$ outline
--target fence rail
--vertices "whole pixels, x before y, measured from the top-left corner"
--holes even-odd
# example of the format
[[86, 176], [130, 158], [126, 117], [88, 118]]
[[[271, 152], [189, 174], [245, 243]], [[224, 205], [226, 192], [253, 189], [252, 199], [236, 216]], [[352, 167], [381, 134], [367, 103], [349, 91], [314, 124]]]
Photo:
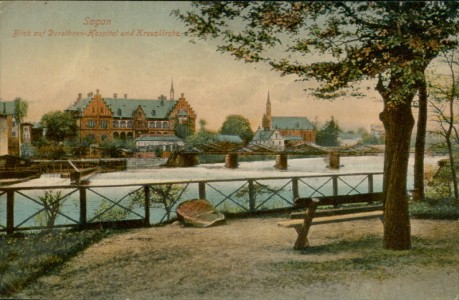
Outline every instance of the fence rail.
[[174, 217], [176, 205], [184, 201], [195, 198], [208, 199], [220, 211], [234, 213], [264, 211], [281, 208], [292, 208], [294, 199], [299, 197], [332, 196], [382, 192], [382, 172], [375, 173], [356, 173], [301, 176], [195, 180], [181, 180], [133, 184], [89, 185], [65, 185], [33, 187], [0, 187], [0, 233], [5, 232], [9, 234], [19, 231], [67, 227], [78, 227], [82, 228], [102, 226], [147, 226], [169, 221]]

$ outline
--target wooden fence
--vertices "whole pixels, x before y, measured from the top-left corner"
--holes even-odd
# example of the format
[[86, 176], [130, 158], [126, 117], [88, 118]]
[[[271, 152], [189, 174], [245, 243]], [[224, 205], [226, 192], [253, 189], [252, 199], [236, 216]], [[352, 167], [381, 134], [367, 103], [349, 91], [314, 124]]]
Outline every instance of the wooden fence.
[[[177, 204], [184, 201], [197, 198], [210, 200], [219, 211], [236, 213], [266, 211], [282, 208], [292, 208], [297, 197], [318, 197], [382, 192], [382, 172], [376, 173], [357, 173], [286, 177], [268, 177], [183, 181], [170, 181], [134, 184], [92, 185], [68, 185], [29, 187], [0, 187], [0, 232], [13, 233], [17, 231], [70, 227], [89, 228], [103, 226], [130, 227], [148, 226], [172, 220]], [[49, 222], [50, 214], [54, 213], [54, 222]], [[47, 222], [43, 221], [43, 216], [48, 217]], [[376, 185], [375, 177], [379, 178]], [[154, 221], [151, 214], [155, 215]]]

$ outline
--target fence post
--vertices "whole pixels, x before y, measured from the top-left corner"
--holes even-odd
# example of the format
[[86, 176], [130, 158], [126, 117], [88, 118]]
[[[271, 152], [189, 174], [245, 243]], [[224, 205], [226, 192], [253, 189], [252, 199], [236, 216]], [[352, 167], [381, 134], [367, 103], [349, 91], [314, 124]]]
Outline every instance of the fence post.
[[255, 210], [255, 197], [256, 199], [254, 184], [253, 185], [253, 180], [248, 180], [249, 188], [249, 210], [252, 212], [256, 211]]
[[298, 183], [299, 179], [297, 177], [293, 177], [292, 180], [292, 186], [293, 198], [294, 200], [298, 198], [299, 198], [299, 192]]
[[[333, 189], [333, 196], [337, 196], [338, 194], [338, 177], [337, 175], [333, 175], [332, 177]], [[334, 204], [335, 209], [337, 207], [339, 206], [336, 204]]]
[[82, 187], [79, 188], [80, 198], [80, 225], [86, 225], [87, 221], [87, 201], [86, 188]]
[[148, 185], [144, 186], [145, 204], [145, 217], [144, 221], [146, 226], [149, 226], [150, 224], [150, 187], [151, 186]]
[[8, 190], [7, 193], [7, 211], [6, 230], [7, 234], [11, 234], [14, 233], [14, 191], [10, 190]]
[[[373, 174], [368, 174], [368, 191], [369, 193], [373, 193]], [[372, 204], [373, 202], [374, 201], [369, 201], [368, 204]]]
[[373, 174], [368, 174], [368, 193], [373, 193], [374, 188], [373, 185]]
[[199, 199], [206, 199], [206, 189], [205, 187], [206, 183], [204, 182], [200, 182], [198, 183], [199, 193]]
[[337, 175], [333, 175], [332, 177], [333, 189], [333, 196], [337, 196], [338, 194], [338, 177]]

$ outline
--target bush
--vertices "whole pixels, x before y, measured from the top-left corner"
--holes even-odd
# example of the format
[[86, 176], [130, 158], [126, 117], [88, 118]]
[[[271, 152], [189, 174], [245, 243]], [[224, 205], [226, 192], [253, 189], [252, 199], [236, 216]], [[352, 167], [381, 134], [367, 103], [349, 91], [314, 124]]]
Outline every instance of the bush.
[[448, 220], [459, 219], [459, 204], [452, 199], [443, 199], [443, 201], [439, 201], [438, 199], [422, 202], [416, 202], [410, 203], [410, 214], [412, 217], [426, 219], [444, 219]]
[[99, 230], [83, 231], [59, 231], [46, 231], [34, 234], [0, 235], [0, 296], [8, 296], [18, 292], [37, 278], [59, 266], [69, 259], [85, 249], [90, 245], [99, 241], [108, 234]]

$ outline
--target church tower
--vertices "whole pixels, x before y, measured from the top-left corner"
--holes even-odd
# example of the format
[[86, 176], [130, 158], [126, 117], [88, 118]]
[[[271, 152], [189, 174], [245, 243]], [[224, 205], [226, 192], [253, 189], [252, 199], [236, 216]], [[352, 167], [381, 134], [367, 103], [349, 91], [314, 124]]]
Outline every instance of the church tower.
[[173, 79], [171, 79], [171, 83], [170, 96], [170, 100], [174, 100], [174, 90], [173, 83]]
[[266, 104], [266, 111], [264, 115], [262, 120], [262, 124], [264, 129], [267, 130], [271, 129], [272, 125], [271, 106], [269, 90]]

